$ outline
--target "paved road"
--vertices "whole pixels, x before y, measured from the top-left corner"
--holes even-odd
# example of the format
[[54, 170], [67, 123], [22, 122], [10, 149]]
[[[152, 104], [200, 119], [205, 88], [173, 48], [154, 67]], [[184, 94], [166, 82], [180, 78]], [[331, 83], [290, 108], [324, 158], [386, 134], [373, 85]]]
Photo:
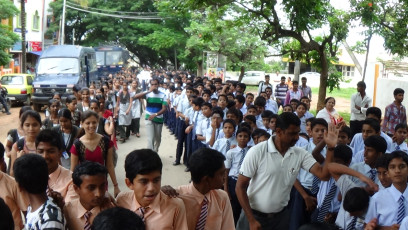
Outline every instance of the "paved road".
[[[190, 177], [189, 173], [184, 172], [185, 167], [183, 165], [173, 166], [172, 163], [174, 161], [177, 142], [172, 134], [171, 136], [167, 128], [163, 125], [162, 140], [159, 150], [159, 154], [161, 157], [163, 164], [163, 170], [162, 185], [166, 185], [177, 186], [189, 183]], [[123, 144], [119, 144], [118, 154], [119, 156], [116, 168], [116, 174], [121, 191], [125, 191], [128, 189], [125, 183], [124, 161], [127, 154], [133, 150], [137, 149], [146, 148], [147, 144], [146, 137], [146, 132], [143, 119], [141, 119], [141, 127], [140, 131], [141, 137], [131, 136], [130, 139]], [[15, 128], [19, 125], [18, 116], [20, 107], [14, 107], [11, 109], [12, 115], [7, 115], [0, 113], [0, 139], [3, 144], [6, 138], [8, 130]], [[113, 195], [113, 186], [109, 179], [109, 190]], [[7, 158], [5, 162], [9, 162]]]

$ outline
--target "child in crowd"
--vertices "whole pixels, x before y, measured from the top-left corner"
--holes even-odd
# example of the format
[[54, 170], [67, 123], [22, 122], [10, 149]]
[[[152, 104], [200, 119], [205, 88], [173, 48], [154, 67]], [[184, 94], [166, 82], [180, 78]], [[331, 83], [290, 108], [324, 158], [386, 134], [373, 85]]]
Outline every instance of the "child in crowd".
[[[127, 155], [125, 160], [126, 184], [131, 191], [123, 192], [118, 195], [117, 200], [118, 206], [131, 210], [140, 216], [146, 225], [146, 230], [155, 229], [174, 229], [187, 230], [186, 210], [184, 206], [183, 201], [177, 198], [171, 198], [160, 191], [162, 174], [162, 161], [157, 153], [149, 149], [142, 149], [132, 151]], [[196, 169], [196, 166], [190, 164], [192, 168]]]
[[395, 151], [401, 150], [402, 151], [408, 153], [408, 149], [407, 144], [405, 141], [407, 138], [407, 133], [408, 129], [407, 124], [399, 124], [395, 126], [395, 131], [392, 140], [393, 140], [392, 149]]
[[261, 115], [263, 127], [262, 125], [261, 129], [263, 129], [268, 132], [270, 132], [270, 128], [269, 125], [271, 117], [274, 113], [268, 110], [264, 110], [266, 111], [263, 111]]
[[[224, 137], [216, 140], [213, 146], [210, 145], [212, 148], [226, 155], [227, 151], [231, 149], [231, 146], [236, 145], [237, 143], [235, 136], [233, 135], [235, 132], [235, 125], [236, 127], [235, 121], [234, 121], [230, 119], [226, 119], [223, 123], [223, 129]], [[215, 137], [215, 132], [213, 131], [212, 135], [213, 136]], [[213, 126], [213, 130], [216, 129]]]
[[211, 98], [211, 104], [213, 108], [218, 107], [218, 99], [216, 98]]
[[303, 133], [307, 133], [306, 126], [306, 120], [307, 118], [305, 114], [307, 109], [307, 105], [303, 103], [299, 103], [297, 106], [295, 114], [298, 116], [301, 122], [300, 129], [302, 130], [299, 132]]
[[384, 189], [390, 187], [392, 183], [392, 181], [387, 171], [387, 166], [390, 154], [384, 154], [378, 158], [376, 162], [375, 167], [377, 171], [377, 175], [378, 179], [381, 184], [379, 187], [380, 189]]
[[276, 114], [272, 114], [270, 117], [269, 128], [269, 132], [267, 132], [271, 135], [273, 135], [275, 131], [276, 125], [276, 120], [278, 119], [278, 115]]
[[365, 217], [365, 224], [369, 223], [372, 219], [376, 218], [376, 223], [378, 227], [386, 227], [396, 229], [398, 229], [403, 219], [407, 215], [408, 207], [408, 192], [407, 188], [408, 170], [408, 157], [406, 153], [402, 151], [395, 151], [390, 154], [387, 167], [389, 176], [390, 176], [392, 183], [391, 187], [381, 190], [371, 198], [367, 213]]
[[296, 99], [291, 99], [290, 102], [290, 106], [291, 106], [293, 111], [296, 111], [298, 104], [299, 106], [300, 101]]
[[221, 108], [216, 107], [212, 109], [211, 122], [211, 128], [207, 129], [206, 132], [205, 137], [206, 135], [206, 143], [211, 147], [213, 146], [216, 140], [221, 138], [220, 132], [221, 134], [222, 130], [222, 125], [224, 114]]
[[20, 189], [28, 194], [29, 201], [30, 205], [27, 210], [27, 214], [25, 228], [28, 230], [45, 229], [66, 230], [66, 224], [64, 216], [60, 208], [54, 202], [52, 198], [48, 197], [46, 192], [48, 184], [48, 170], [47, 164], [44, 158], [36, 154], [26, 154], [17, 159], [14, 164], [14, 171], [15, 179]]
[[308, 134], [309, 138], [312, 138], [311, 129], [311, 124], [315, 118], [313, 116], [312, 118], [308, 118], [306, 121], [306, 133]]
[[264, 111], [265, 109], [266, 101], [264, 97], [258, 96], [255, 100], [254, 104], [256, 108], [256, 123], [258, 128], [264, 128], [262, 120], [262, 116], [261, 115]]
[[235, 99], [234, 100], [235, 104], [235, 108], [241, 111], [243, 113], [241, 114], [246, 114], [246, 111], [247, 113], [245, 106], [244, 108], [245, 102], [245, 97], [242, 95], [236, 95]]
[[50, 101], [49, 99], [50, 116], [47, 117], [42, 123], [42, 128], [40, 129], [50, 129], [53, 127], [58, 126], [59, 122], [58, 116], [58, 112], [60, 108], [60, 103], [58, 100], [52, 99]]
[[77, 109], [82, 113], [88, 110], [89, 108], [90, 96], [90, 92], [89, 88], [85, 87], [83, 87], [82, 89], [81, 87], [80, 93], [81, 97], [81, 101], [77, 103]]
[[283, 108], [283, 112], [288, 112], [293, 113], [294, 111], [293, 107], [290, 105], [284, 105]]
[[206, 141], [206, 137], [207, 129], [209, 129], [211, 125], [211, 119], [212, 107], [210, 103], [206, 102], [207, 103], [203, 103], [201, 107], [202, 117], [203, 115], [202, 121], [198, 124], [196, 134], [197, 149], [208, 146], [207, 145]]
[[[371, 136], [380, 136], [380, 124], [377, 120], [369, 118], [368, 118], [362, 122], [362, 135], [360, 136], [364, 143], [367, 138]], [[354, 153], [353, 158], [354, 156], [355, 163], [363, 161], [365, 148], [361, 148], [355, 141], [353, 146], [353, 142], [357, 137], [359, 140], [359, 134], [357, 134], [353, 137], [353, 141], [351, 143], [351, 147], [354, 149]], [[359, 149], [358, 152], [356, 152], [358, 148]]]
[[73, 95], [71, 95], [66, 98], [66, 104], [67, 110], [68, 108], [71, 113], [72, 117], [72, 123], [78, 127], [80, 126], [80, 120], [81, 114], [77, 109], [77, 100], [75, 96]]
[[265, 141], [267, 141], [270, 137], [271, 135], [270, 134], [266, 132], [262, 132], [259, 136], [258, 139], [258, 143]]
[[115, 207], [113, 208], [107, 209], [99, 213], [95, 218], [92, 225], [92, 230], [113, 230], [111, 229], [120, 230], [145, 230], [145, 225], [141, 218], [135, 213], [127, 209], [119, 207]]
[[[252, 105], [253, 105], [254, 98], [255, 98], [253, 94], [251, 93], [247, 93], [245, 99], [245, 103], [243, 107], [247, 112], [249, 106]], [[244, 112], [243, 114], [245, 114]]]
[[104, 209], [113, 207], [113, 205], [106, 196], [105, 198], [107, 177], [107, 169], [103, 166], [95, 162], [85, 161], [76, 167], [72, 175], [75, 191], [78, 194], [79, 198], [66, 203], [64, 207], [64, 213], [66, 220], [68, 229], [86, 229], [91, 226], [95, 217]]
[[255, 117], [255, 121], [256, 119], [256, 118], [258, 111], [257, 113], [257, 108], [253, 105], [249, 105], [251, 106], [248, 106], [247, 110], [247, 114], [245, 115], [251, 115]]
[[226, 156], [225, 164], [226, 172], [225, 171], [226, 178], [224, 184], [224, 190], [228, 193], [231, 203], [232, 211], [233, 209], [234, 223], [236, 224], [239, 218], [241, 211], [241, 207], [235, 192], [235, 188], [241, 165], [247, 151], [249, 150], [247, 145], [250, 140], [250, 135], [251, 133], [249, 129], [244, 127], [239, 129], [238, 130], [236, 136], [237, 143], [237, 147], [234, 148], [227, 151]]
[[306, 119], [308, 119], [314, 117], [314, 115], [309, 111], [310, 109], [310, 102], [311, 100], [307, 97], [309, 96], [303, 96], [300, 101], [300, 102], [305, 104], [307, 105], [306, 110], [306, 114], [305, 112]]
[[191, 155], [198, 147], [196, 136], [197, 130], [197, 128], [201, 122], [204, 118], [201, 112], [201, 106], [204, 102], [204, 100], [200, 97], [195, 97], [197, 98], [193, 99], [191, 108], [192, 110], [189, 114], [189, 125], [186, 129], [185, 131], [188, 135], [187, 138], [188, 147], [187, 154], [185, 157], [185, 161], [187, 162], [187, 170], [188, 168], [188, 160]]
[[63, 151], [63, 143], [60, 137], [57, 132], [50, 130], [42, 130], [38, 135], [35, 140], [37, 153], [41, 155], [46, 161], [48, 168], [48, 194], [54, 191], [59, 193], [64, 199], [65, 203], [78, 197], [74, 190], [71, 174], [72, 176], [72, 172], [59, 164]]

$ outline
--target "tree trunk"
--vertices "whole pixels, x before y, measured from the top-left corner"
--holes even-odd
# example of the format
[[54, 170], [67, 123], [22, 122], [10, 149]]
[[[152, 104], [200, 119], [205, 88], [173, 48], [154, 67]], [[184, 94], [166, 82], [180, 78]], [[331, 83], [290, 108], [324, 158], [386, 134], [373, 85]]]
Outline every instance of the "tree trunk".
[[240, 70], [240, 74], [238, 80], [238, 82], [241, 82], [244, 76], [245, 71], [245, 67], [243, 66], [241, 66]]
[[197, 76], [199, 76], [203, 77], [204, 76], [203, 73], [203, 66], [201, 61], [198, 61], [197, 64]]
[[370, 33], [368, 38], [367, 39], [366, 53], [366, 57], [364, 66], [363, 77], [362, 81], [364, 82], [365, 81], [366, 71], [368, 61], [368, 57], [370, 48], [370, 42], [372, 37], [372, 33]]
[[324, 52], [324, 48], [323, 46], [319, 52], [320, 53], [321, 69], [320, 83], [318, 99], [316, 111], [317, 112], [324, 108], [324, 101], [326, 97], [327, 84], [328, 76], [328, 62], [326, 57], [326, 53]]

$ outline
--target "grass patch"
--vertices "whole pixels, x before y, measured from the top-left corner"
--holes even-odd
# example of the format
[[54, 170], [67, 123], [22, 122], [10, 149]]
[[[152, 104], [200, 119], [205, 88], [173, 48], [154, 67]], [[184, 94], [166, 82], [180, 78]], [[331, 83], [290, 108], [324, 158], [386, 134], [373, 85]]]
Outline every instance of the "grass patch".
[[[330, 94], [329, 89], [327, 89], [326, 98], [329, 97], [339, 98], [350, 99], [352, 95], [353, 94], [357, 92], [356, 89], [357, 88], [343, 88], [339, 89], [335, 88]], [[320, 88], [314, 87], [312, 89], [312, 94], [317, 95], [318, 95], [319, 89]]]

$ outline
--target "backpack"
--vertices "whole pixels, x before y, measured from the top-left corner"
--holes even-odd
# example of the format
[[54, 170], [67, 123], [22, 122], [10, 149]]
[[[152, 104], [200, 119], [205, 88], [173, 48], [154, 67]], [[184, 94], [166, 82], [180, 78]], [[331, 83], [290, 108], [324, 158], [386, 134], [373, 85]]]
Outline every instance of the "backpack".
[[[101, 148], [102, 154], [106, 165], [107, 157], [107, 153], [109, 148], [110, 138], [105, 135], [103, 135], [103, 136], [98, 144]], [[79, 139], [76, 139], [73, 144], [78, 154], [79, 162], [83, 162], [85, 159], [85, 154], [86, 148]], [[113, 162], [115, 167], [116, 167], [118, 156], [116, 151], [113, 151]], [[100, 143], [103, 141], [103, 144]]]
[[12, 142], [13, 144], [19, 140], [18, 133], [17, 129], [11, 129], [7, 134], [8, 137], [10, 135], [12, 138]]

